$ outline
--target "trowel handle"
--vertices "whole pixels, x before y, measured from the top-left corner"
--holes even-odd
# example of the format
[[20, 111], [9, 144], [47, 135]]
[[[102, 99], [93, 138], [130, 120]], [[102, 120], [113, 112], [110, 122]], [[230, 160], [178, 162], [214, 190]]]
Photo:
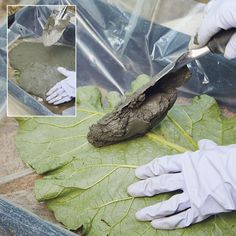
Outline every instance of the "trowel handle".
[[234, 33], [236, 33], [236, 28], [231, 28], [233, 29], [226, 30], [222, 30], [213, 37], [208, 44], [208, 47], [212, 53], [223, 54], [224, 54], [225, 50], [227, 45]]

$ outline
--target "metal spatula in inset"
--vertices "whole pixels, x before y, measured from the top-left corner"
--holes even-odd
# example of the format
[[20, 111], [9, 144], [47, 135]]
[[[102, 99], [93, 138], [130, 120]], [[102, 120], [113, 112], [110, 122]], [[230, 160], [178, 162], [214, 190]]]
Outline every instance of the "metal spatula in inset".
[[43, 40], [44, 46], [51, 46], [58, 42], [66, 28], [69, 25], [70, 21], [70, 16], [67, 14], [66, 14], [68, 7], [69, 6], [65, 6], [61, 8], [61, 10], [56, 14], [52, 13], [50, 17], [48, 18], [47, 22], [44, 27], [43, 34]]
[[180, 56], [176, 61], [170, 64], [158, 74], [151, 81], [136, 92], [131, 96], [125, 99], [115, 108], [113, 112], [108, 114], [91, 127], [87, 137], [89, 142], [96, 147], [100, 147], [116, 143], [136, 137], [142, 136], [164, 119], [168, 112], [174, 104], [177, 98], [177, 88], [183, 85], [191, 76], [186, 65], [192, 61], [201, 57], [209, 53], [224, 53], [227, 44], [232, 36], [236, 31], [236, 29], [231, 29], [226, 31], [221, 31], [216, 35], [212, 39], [205, 47], [188, 51]]

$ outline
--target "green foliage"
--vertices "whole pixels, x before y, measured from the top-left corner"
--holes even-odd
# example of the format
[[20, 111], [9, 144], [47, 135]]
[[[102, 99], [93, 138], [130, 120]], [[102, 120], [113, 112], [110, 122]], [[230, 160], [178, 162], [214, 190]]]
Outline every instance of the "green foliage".
[[[118, 102], [119, 96], [115, 93], [107, 94], [108, 108], [103, 107], [100, 90], [92, 86], [79, 88], [78, 93], [78, 118], [32, 118], [19, 120], [19, 127], [16, 143], [22, 159], [39, 173], [44, 174], [44, 178], [36, 181], [35, 193], [38, 200], [47, 202], [48, 206], [54, 213], [57, 219], [70, 229], [75, 230], [82, 226], [88, 235], [127, 235], [131, 236], [142, 235], [159, 235], [164, 236], [189, 235], [236, 235], [236, 213], [231, 213], [213, 217], [206, 221], [183, 230], [165, 231], [154, 230], [149, 223], [138, 222], [135, 218], [135, 212], [144, 207], [169, 198], [171, 194], [164, 194], [150, 198], [132, 198], [127, 193], [127, 187], [136, 180], [134, 173], [135, 168], [150, 161], [154, 158], [169, 154], [174, 154], [197, 149], [197, 141], [204, 138], [211, 139], [222, 145], [236, 143], [236, 118], [228, 120], [222, 118], [217, 103], [213, 98], [206, 96], [196, 97], [191, 105], [181, 106], [174, 106], [164, 121], [151, 132], [143, 137], [119, 144], [97, 149], [90, 145], [87, 141], [86, 136], [90, 125], [94, 123], [110, 110]], [[140, 87], [134, 83], [135, 90]]]

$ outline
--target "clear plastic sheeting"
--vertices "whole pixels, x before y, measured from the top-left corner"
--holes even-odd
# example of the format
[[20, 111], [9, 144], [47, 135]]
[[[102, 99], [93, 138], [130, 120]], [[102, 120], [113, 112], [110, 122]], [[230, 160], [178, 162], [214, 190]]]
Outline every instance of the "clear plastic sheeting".
[[42, 36], [44, 25], [46, 24], [47, 20], [51, 13], [51, 10], [47, 7], [42, 6], [40, 7], [29, 6], [19, 10], [15, 15], [15, 21], [11, 27], [10, 26], [10, 30], [8, 34], [9, 36], [9, 40], [11, 40], [11, 35], [12, 33], [19, 34], [19, 36], [23, 38], [30, 37], [34, 37], [38, 36], [38, 37]]
[[[144, 73], [153, 76], [157, 73], [172, 60], [176, 58], [182, 52], [186, 49], [190, 38], [183, 34], [174, 30], [171, 30], [165, 26], [168, 22], [172, 22], [179, 18], [187, 16], [190, 9], [197, 5], [193, 0], [189, 2], [184, 10], [182, 6], [183, 1], [153, 1], [132, 1], [128, 3], [124, 1], [90, 1], [94, 4], [86, 4], [86, 1], [78, 1], [77, 5], [79, 26], [78, 31], [78, 59], [80, 62], [78, 65], [78, 81], [82, 84], [98, 84], [109, 89], [117, 90], [123, 93], [129, 89], [130, 83], [137, 75]], [[178, 10], [176, 12], [172, 9], [174, 4]]]
[[[169, 0], [157, 1], [142, 1], [138, 0], [127, 3], [124, 1], [92, 1], [93, 4], [86, 4], [85, 1], [78, 1], [78, 19], [80, 23], [78, 30], [78, 75], [80, 84], [99, 84], [106, 88], [123, 92], [128, 90], [131, 81], [138, 75], [143, 73], [154, 76], [169, 63], [174, 60], [187, 50], [190, 39], [190, 34], [194, 36], [201, 21], [205, 5], [194, 1]], [[215, 97], [221, 102], [232, 107], [236, 107], [236, 92], [235, 94], [236, 82], [235, 78], [236, 72], [235, 68], [236, 60], [229, 61], [218, 55], [208, 55], [189, 66], [193, 73], [193, 78], [180, 90], [187, 95], [208, 94]]]
[[[116, 90], [122, 93], [128, 90], [131, 82], [136, 76], [143, 73], [153, 76], [162, 70], [166, 65], [180, 56], [183, 52], [187, 50], [191, 35], [195, 34], [203, 16], [205, 5], [196, 1], [174, 0], [152, 0], [148, 1], [136, 0], [129, 1], [117, 0], [92, 0], [88, 5], [86, 0], [78, 1], [61, 1], [61, 3], [77, 4], [78, 36], [77, 46], [78, 54], [78, 81], [80, 85], [84, 85], [91, 84], [98, 85], [110, 90]], [[236, 60], [228, 61], [221, 55], [208, 55], [192, 63], [189, 67], [193, 73], [193, 77], [180, 91], [189, 96], [200, 94], [207, 94], [213, 96], [220, 102], [231, 107], [236, 108], [236, 82], [235, 78], [236, 74]]]
[[[169, 63], [186, 51], [190, 40], [190, 36], [195, 34], [200, 23], [204, 10], [205, 5], [193, 0], [151, 0], [147, 1], [141, 0], [133, 0], [129, 1], [121, 0], [90, 0], [88, 5], [88, 0], [54, 0], [50, 1], [42, 0], [36, 4], [45, 5], [64, 5], [68, 4], [77, 6], [77, 20], [78, 24], [77, 33], [77, 63], [78, 85], [98, 85], [110, 90], [116, 90], [123, 94], [128, 90], [131, 82], [136, 76], [143, 73], [153, 76], [159, 72]], [[236, 73], [235, 69], [236, 61], [228, 61], [221, 56], [215, 55], [208, 55], [189, 66], [193, 73], [193, 78], [181, 90], [187, 95], [193, 95], [205, 93], [215, 97], [221, 102], [236, 108], [236, 94], [234, 93], [236, 82], [234, 78]], [[44, 23], [53, 7], [46, 7], [39, 11], [27, 6], [16, 14], [16, 20], [13, 27], [11, 28], [12, 34], [19, 34], [22, 38], [41, 35]], [[64, 36], [66, 41], [71, 40], [70, 33], [65, 32]]]

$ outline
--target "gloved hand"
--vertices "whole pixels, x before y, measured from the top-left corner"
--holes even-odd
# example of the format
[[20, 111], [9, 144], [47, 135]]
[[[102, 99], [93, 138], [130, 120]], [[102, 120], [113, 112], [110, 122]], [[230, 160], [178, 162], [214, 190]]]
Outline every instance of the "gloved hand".
[[[205, 13], [206, 13], [198, 32], [196, 45], [197, 44], [201, 47], [207, 44], [210, 39], [217, 33], [222, 29], [226, 30], [232, 28], [236, 28], [236, 1], [234, 0], [211, 0], [208, 4], [206, 8]], [[228, 44], [225, 51], [225, 55], [224, 55], [227, 59], [231, 59], [236, 58], [236, 34], [234, 34]]]
[[213, 215], [223, 212], [228, 212], [236, 210], [236, 145], [225, 146], [220, 146], [209, 140], [201, 140], [199, 143], [199, 150], [195, 152], [188, 152], [181, 154], [154, 159], [153, 161], [148, 164], [136, 169], [136, 176], [142, 180], [128, 187], [129, 194], [135, 197], [153, 196], [157, 194], [178, 190], [182, 190], [183, 192], [175, 195], [168, 200], [142, 209], [136, 213], [136, 218], [141, 221], [150, 221], [153, 227], [159, 229], [168, 229], [183, 228], [195, 223], [199, 222]]
[[66, 69], [62, 67], [58, 67], [57, 70], [62, 74], [67, 77], [67, 78], [59, 82], [52, 88], [47, 92], [47, 96], [46, 101], [47, 99], [48, 103], [56, 105], [67, 102], [71, 101], [75, 96], [76, 90], [76, 73], [73, 71], [66, 70]]

